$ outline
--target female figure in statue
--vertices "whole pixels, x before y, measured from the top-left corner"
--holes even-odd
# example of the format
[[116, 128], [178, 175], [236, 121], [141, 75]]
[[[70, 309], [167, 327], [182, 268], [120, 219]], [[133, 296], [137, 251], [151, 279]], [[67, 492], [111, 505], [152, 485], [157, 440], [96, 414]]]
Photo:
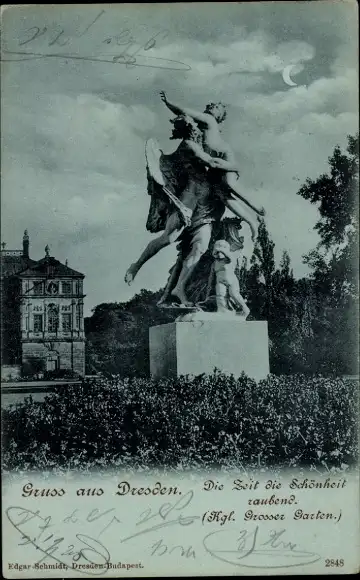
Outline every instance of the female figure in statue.
[[153, 139], [147, 142], [146, 149], [148, 184], [148, 191], [152, 198], [147, 223], [147, 231], [156, 232], [162, 231], [161, 235], [150, 241], [138, 260], [129, 267], [124, 280], [130, 285], [142, 266], [162, 249], [177, 241], [185, 234], [190, 241], [187, 254], [183, 257], [181, 269], [177, 274], [176, 282], [171, 291], [172, 296], [183, 305], [189, 305], [186, 293], [186, 285], [201, 257], [208, 248], [211, 236], [213, 223], [220, 220], [225, 210], [224, 204], [214, 193], [207, 174], [209, 168], [224, 172], [237, 172], [236, 167], [226, 160], [212, 157], [202, 149], [202, 133], [191, 117], [181, 116], [173, 121], [172, 139], [182, 139], [176, 151], [170, 155], [164, 155]]
[[[236, 161], [233, 151], [223, 140], [218, 126], [224, 121], [226, 114], [224, 105], [220, 103], [211, 103], [207, 105], [204, 112], [197, 111], [183, 107], [168, 100], [163, 90], [160, 94], [163, 101], [172, 112], [177, 115], [185, 115], [193, 119], [197, 124], [201, 130], [203, 138], [203, 147], [204, 151], [213, 157], [227, 161], [231, 166], [235, 166]], [[251, 231], [252, 240], [255, 241], [258, 228], [258, 222], [265, 214], [264, 208], [257, 208], [241, 193], [234, 172], [217, 171], [218, 167], [211, 166], [208, 176], [209, 180], [212, 183], [217, 195], [221, 197], [225, 205], [234, 215], [248, 223]]]

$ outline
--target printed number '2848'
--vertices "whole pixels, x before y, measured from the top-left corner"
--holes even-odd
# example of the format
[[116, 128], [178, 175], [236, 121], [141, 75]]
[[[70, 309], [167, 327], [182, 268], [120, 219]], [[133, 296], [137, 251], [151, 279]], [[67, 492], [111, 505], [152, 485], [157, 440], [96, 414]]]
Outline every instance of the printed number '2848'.
[[343, 567], [344, 565], [344, 560], [342, 559], [326, 559], [325, 562], [325, 567]]

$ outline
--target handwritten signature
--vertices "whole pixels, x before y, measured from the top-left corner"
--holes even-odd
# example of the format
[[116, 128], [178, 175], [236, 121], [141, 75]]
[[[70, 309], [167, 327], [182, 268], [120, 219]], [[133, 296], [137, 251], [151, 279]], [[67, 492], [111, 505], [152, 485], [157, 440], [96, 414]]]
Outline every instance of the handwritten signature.
[[[276, 530], [272, 530], [265, 541], [260, 542], [260, 534], [259, 525], [252, 531], [242, 530], [235, 535], [233, 530], [219, 530], [209, 533], [203, 540], [203, 545], [207, 553], [217, 559], [232, 565], [251, 568], [287, 568], [307, 565], [318, 561], [321, 557], [319, 554], [302, 550], [296, 544], [289, 541], [285, 537], [286, 529]], [[219, 547], [224, 545], [228, 547], [225, 549]]]
[[[70, 48], [78, 40], [93, 33], [97, 23], [104, 17], [106, 11], [102, 9], [92, 21], [86, 25], [82, 31], [75, 35], [69, 35], [63, 27], [57, 26], [52, 28], [45, 26], [33, 26], [25, 30], [17, 40], [17, 46], [10, 49], [4, 45], [2, 52], [4, 56], [2, 60], [8, 62], [20, 62], [30, 60], [50, 58], [70, 60], [78, 60], [117, 64], [123, 65], [127, 68], [141, 67], [180, 71], [187, 71], [192, 70], [190, 66], [180, 61], [152, 56], [144, 54], [158, 46], [159, 42], [166, 39], [169, 35], [169, 31], [165, 29], [158, 31], [145, 41], [139, 41], [130, 29], [122, 29], [115, 34], [101, 39], [101, 46], [115, 47], [117, 52], [98, 52], [94, 54], [83, 54], [82, 48], [72, 51], [68, 51], [62, 47]], [[41, 46], [37, 51], [33, 49], [39, 41]], [[20, 47], [26, 46], [25, 50]], [[116, 48], [120, 46], [122, 50]]]

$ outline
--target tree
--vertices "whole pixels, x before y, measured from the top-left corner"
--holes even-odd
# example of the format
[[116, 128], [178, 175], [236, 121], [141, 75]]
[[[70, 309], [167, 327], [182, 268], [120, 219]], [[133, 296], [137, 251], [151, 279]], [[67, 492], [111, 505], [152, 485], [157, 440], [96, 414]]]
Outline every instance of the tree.
[[348, 136], [347, 153], [343, 153], [339, 146], [335, 147], [333, 154], [329, 159], [330, 173], [322, 175], [315, 180], [307, 179], [305, 184], [300, 189], [298, 194], [312, 203], [318, 205], [320, 218], [314, 227], [321, 236], [320, 246], [329, 249], [332, 245], [344, 242], [348, 226], [357, 226], [357, 219], [358, 211], [357, 202], [359, 159], [359, 135], [355, 137]]
[[246, 256], [243, 256], [241, 265], [239, 268], [239, 266], [235, 269], [235, 273], [239, 281], [240, 291], [242, 293], [246, 293], [248, 274], [248, 261]]
[[346, 152], [342, 152], [339, 146], [335, 147], [333, 154], [329, 159], [330, 170], [328, 174], [324, 174], [315, 180], [308, 179], [297, 193], [317, 206], [319, 211], [319, 219], [315, 226], [320, 236], [320, 241], [316, 248], [304, 257], [304, 261], [310, 266], [314, 280], [320, 292], [328, 295], [332, 294], [335, 301], [343, 293], [349, 293], [356, 294], [358, 288], [356, 263], [358, 243], [358, 202], [357, 198], [359, 166], [359, 136], [348, 136], [348, 143]]
[[264, 220], [262, 220], [259, 225], [257, 241], [256, 241], [253, 254], [250, 261], [250, 268], [247, 277], [247, 290], [246, 294], [250, 310], [253, 318], [260, 320], [268, 320], [270, 314], [273, 297], [273, 276], [275, 269], [274, 249], [275, 245], [271, 239]]
[[162, 324], [172, 321], [175, 316], [173, 311], [158, 309], [157, 302], [163, 292], [154, 292], [143, 290], [126, 303], [104, 303], [95, 307], [90, 318], [85, 319], [86, 343], [86, 368], [88, 373], [100, 372], [107, 374], [120, 374], [124, 376], [147, 376], [149, 372], [149, 328], [155, 325]]
[[258, 231], [258, 235], [253, 254], [251, 260], [251, 264], [255, 270], [262, 274], [264, 278], [266, 286], [271, 287], [272, 283], [272, 278], [275, 268], [274, 248], [275, 244], [271, 239], [264, 220], [261, 220]]
[[304, 279], [297, 281], [294, 276], [289, 253], [284, 250], [278, 269], [275, 265], [274, 251], [275, 245], [271, 238], [264, 222], [260, 225], [258, 238], [251, 261], [251, 266], [246, 276], [241, 270], [241, 279], [246, 279], [246, 293], [252, 317], [258, 320], [267, 320], [270, 340], [270, 367], [272, 373], [289, 374], [298, 372], [307, 373], [316, 371], [316, 365], [318, 361], [314, 361], [313, 348], [308, 344], [313, 344], [313, 333], [312, 326], [317, 304], [313, 291], [313, 283], [309, 280]]
[[314, 302], [316, 306], [312, 324], [312, 338], [313, 355], [317, 360], [315, 364], [318, 370], [345, 374], [358, 372], [356, 357], [358, 343], [357, 332], [358, 308], [358, 243], [359, 239], [358, 220], [358, 203], [357, 199], [359, 166], [359, 136], [348, 136], [348, 143], [345, 153], [337, 145], [329, 161], [329, 172], [314, 180], [307, 179], [305, 183], [297, 193], [318, 207], [319, 217], [315, 227], [321, 238], [316, 248], [304, 257], [304, 262], [308, 264], [312, 270], [311, 279], [316, 296]]
[[270, 352], [270, 356], [272, 372], [287, 374], [304, 370], [299, 364], [302, 340], [300, 334], [299, 320], [300, 318], [298, 297], [296, 291], [296, 283], [291, 266], [291, 261], [288, 252], [284, 251], [278, 268], [272, 273], [272, 296], [271, 305], [269, 313], [269, 334], [272, 344], [272, 348]]

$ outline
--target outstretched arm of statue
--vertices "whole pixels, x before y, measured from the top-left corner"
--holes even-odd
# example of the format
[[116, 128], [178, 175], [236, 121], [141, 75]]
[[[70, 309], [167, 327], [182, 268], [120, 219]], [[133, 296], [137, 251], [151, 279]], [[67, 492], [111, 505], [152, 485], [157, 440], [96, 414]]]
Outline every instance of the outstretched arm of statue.
[[179, 115], [185, 115], [193, 118], [196, 122], [200, 122], [206, 125], [209, 125], [213, 119], [211, 115], [201, 112], [180, 106], [179, 105], [169, 101], [166, 96], [164, 91], [161, 91], [160, 94], [162, 100], [166, 105], [174, 114]]
[[213, 168], [222, 169], [229, 172], [238, 172], [237, 168], [230, 163], [220, 158], [216, 158], [212, 157], [203, 150], [201, 146], [193, 141], [189, 140], [186, 143], [188, 147], [192, 152], [198, 160], [202, 161], [206, 166]]
[[233, 172], [239, 174], [238, 169], [235, 165], [235, 164], [225, 160], [221, 158], [210, 158], [212, 159], [212, 163], [210, 165], [211, 167], [226, 171], [227, 172]]

